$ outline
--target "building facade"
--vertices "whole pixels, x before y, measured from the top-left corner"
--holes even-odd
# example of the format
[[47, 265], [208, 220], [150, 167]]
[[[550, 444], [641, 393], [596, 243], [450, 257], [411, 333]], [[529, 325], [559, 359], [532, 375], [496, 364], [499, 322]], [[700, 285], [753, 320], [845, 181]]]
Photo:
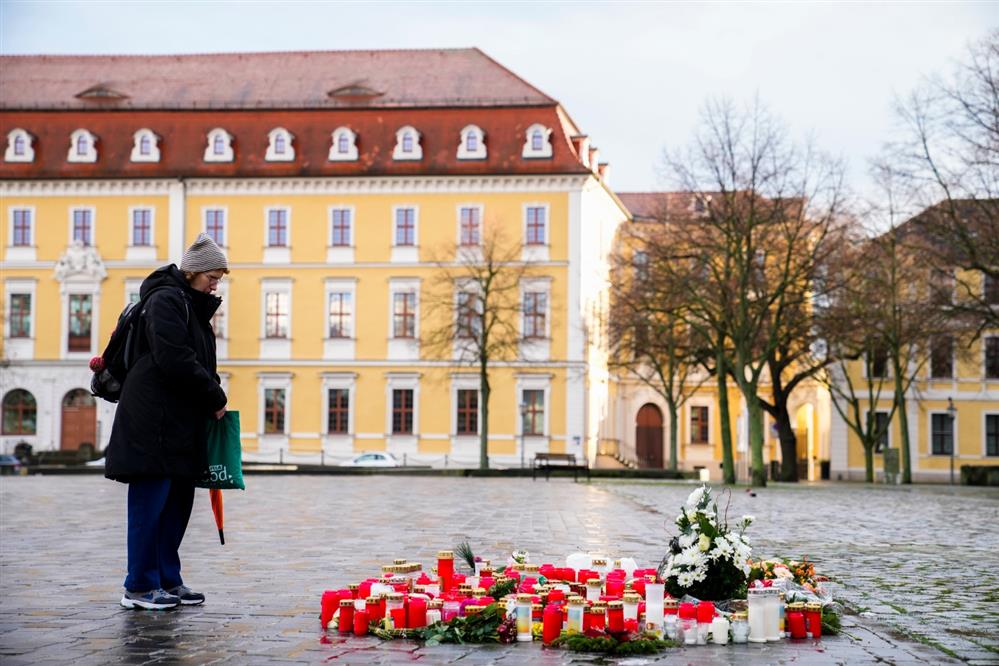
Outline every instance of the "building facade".
[[497, 464], [516, 465], [541, 450], [595, 456], [603, 418], [609, 410], [604, 351], [588, 330], [607, 298], [607, 254], [617, 226], [629, 215], [604, 182], [605, 166], [562, 106], [476, 50], [390, 51], [87, 58], [29, 57], [3, 58], [0, 132], [7, 140], [0, 192], [3, 203], [3, 449], [24, 441], [38, 450], [104, 446], [109, 435], [114, 406], [89, 398], [87, 360], [101, 351], [121, 311], [150, 271], [179, 257], [200, 232], [209, 233], [226, 250], [232, 271], [221, 286], [222, 305], [214, 322], [222, 382], [239, 417], [247, 459], [316, 461], [342, 459], [365, 450], [388, 450], [411, 463], [474, 465], [478, 461], [479, 387], [476, 371], [422, 344], [450, 316], [428, 310], [441, 265], [480, 245], [486, 226], [498, 227], [521, 248], [520, 261], [533, 267], [520, 289], [522, 342], [516, 354], [497, 363], [491, 377], [490, 455]]

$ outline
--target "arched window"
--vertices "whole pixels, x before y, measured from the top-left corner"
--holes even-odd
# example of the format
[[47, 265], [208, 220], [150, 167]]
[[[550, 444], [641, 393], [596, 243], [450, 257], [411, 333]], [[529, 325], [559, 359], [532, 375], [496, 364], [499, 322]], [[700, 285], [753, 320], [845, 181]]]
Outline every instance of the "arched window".
[[457, 154], [457, 159], [485, 159], [487, 156], [484, 131], [476, 125], [469, 125], [462, 129]]
[[97, 158], [96, 145], [96, 137], [92, 133], [85, 129], [78, 129], [71, 134], [70, 148], [67, 158], [69, 162], [82, 162], [89, 163], [96, 162]]
[[159, 138], [151, 129], [143, 128], [135, 132], [133, 136], [134, 141], [130, 159], [133, 162], [159, 162], [160, 158], [160, 151], [158, 146]]
[[8, 142], [5, 153], [5, 161], [10, 162], [32, 162], [34, 159], [34, 151], [32, 147], [33, 139], [32, 135], [25, 130], [20, 128], [14, 128], [7, 134]]
[[334, 130], [332, 134], [332, 140], [328, 158], [331, 161], [356, 161], [358, 158], [358, 150], [356, 144], [357, 136], [350, 128], [343, 126]]
[[37, 407], [35, 398], [29, 391], [22, 389], [15, 389], [10, 391], [4, 396], [2, 404], [2, 435], [35, 435], [37, 426]]
[[349, 137], [345, 134], [341, 134], [338, 138], [337, 147], [337, 152], [342, 154], [349, 151], [350, 143]]
[[93, 396], [87, 391], [83, 389], [75, 389], [65, 393], [62, 403], [62, 407], [87, 407], [94, 406], [96, 402]]
[[216, 128], [208, 132], [206, 149], [203, 158], [207, 162], [232, 162], [234, 158], [234, 154], [232, 144], [233, 137], [225, 130], [221, 128]]
[[268, 145], [265, 156], [265, 161], [293, 161], [295, 157], [295, 150], [293, 144], [293, 135], [286, 129], [282, 127], [276, 127], [268, 133]]
[[140, 138], [140, 155], [150, 155], [151, 143], [150, 138], [146, 134]]
[[214, 138], [213, 147], [213, 154], [218, 155], [224, 154], [225, 148], [225, 142], [224, 138], [220, 135], [216, 135]]
[[527, 128], [526, 133], [525, 141], [522, 152], [522, 158], [548, 158], [552, 157], [552, 146], [550, 141], [551, 129], [541, 124], [534, 124]]
[[406, 126], [399, 129], [396, 134], [397, 142], [393, 154], [393, 159], [398, 160], [422, 160], [422, 147], [420, 144], [420, 133], [414, 128], [410, 126]]

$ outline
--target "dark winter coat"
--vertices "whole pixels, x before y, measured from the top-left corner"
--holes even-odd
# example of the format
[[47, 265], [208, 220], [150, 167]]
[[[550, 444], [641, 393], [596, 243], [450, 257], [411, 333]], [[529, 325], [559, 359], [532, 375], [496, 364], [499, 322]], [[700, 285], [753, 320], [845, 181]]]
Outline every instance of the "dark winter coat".
[[215, 338], [209, 321], [222, 301], [217, 296], [191, 289], [180, 270], [174, 264], [157, 269], [145, 279], [140, 288], [140, 298], [147, 298], [137, 330], [141, 332], [133, 361], [122, 389], [105, 458], [106, 477], [125, 482], [137, 477], [195, 478], [205, 470], [206, 422], [228, 402], [216, 372]]

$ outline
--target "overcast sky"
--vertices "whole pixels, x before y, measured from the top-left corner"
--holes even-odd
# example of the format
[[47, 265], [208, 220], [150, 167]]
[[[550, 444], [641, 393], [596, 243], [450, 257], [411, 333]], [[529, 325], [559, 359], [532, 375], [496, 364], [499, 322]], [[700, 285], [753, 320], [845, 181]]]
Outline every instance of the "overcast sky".
[[851, 185], [867, 190], [867, 164], [892, 126], [892, 96], [907, 92], [928, 74], [947, 71], [968, 45], [999, 25], [999, 2], [881, 3], [644, 3], [561, 2], [444, 3], [224, 2], [29, 2], [0, 0], [0, 52], [7, 54], [169, 53], [332, 49], [478, 47], [560, 102], [611, 164], [610, 184], [620, 192], [662, 188], [657, 173], [662, 149], [686, 144], [705, 98], [724, 95], [741, 102], [757, 95], [801, 136], [810, 131], [821, 146], [848, 160]]

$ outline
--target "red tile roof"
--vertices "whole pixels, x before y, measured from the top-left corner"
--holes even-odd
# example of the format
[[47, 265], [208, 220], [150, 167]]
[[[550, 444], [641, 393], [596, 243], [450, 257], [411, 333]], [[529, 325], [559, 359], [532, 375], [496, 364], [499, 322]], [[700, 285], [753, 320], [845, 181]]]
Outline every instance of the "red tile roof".
[[695, 204], [695, 193], [686, 191], [672, 192], [616, 192], [617, 196], [630, 212], [636, 221], [649, 221], [660, 218], [664, 213], [693, 212]]
[[264, 109], [268, 108], [329, 109], [348, 107], [462, 107], [528, 105], [552, 105], [556, 102], [476, 48], [461, 49], [328, 51], [137, 56], [127, 55], [75, 56], [0, 56], [0, 109]]

